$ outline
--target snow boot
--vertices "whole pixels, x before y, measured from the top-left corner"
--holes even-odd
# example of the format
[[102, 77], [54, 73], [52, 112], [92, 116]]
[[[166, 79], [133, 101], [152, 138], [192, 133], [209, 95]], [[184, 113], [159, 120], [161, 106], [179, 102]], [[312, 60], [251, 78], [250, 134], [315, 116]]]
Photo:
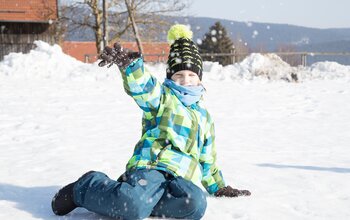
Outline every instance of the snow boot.
[[72, 211], [76, 208], [79, 207], [74, 203], [73, 198], [73, 189], [75, 184], [82, 178], [96, 171], [89, 171], [82, 176], [76, 181], [67, 185], [59, 190], [53, 198], [52, 201], [51, 205], [53, 212], [57, 215], [61, 215], [59, 216], [65, 215]]

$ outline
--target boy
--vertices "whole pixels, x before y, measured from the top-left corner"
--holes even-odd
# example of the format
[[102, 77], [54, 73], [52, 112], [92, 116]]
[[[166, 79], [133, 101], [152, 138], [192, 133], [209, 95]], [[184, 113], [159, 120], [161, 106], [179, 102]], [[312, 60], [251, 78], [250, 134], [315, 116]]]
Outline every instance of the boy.
[[56, 215], [65, 215], [77, 207], [83, 207], [89, 210], [102, 215], [127, 219], [142, 219], [151, 216], [174, 218], [199, 219], [204, 215], [207, 203], [205, 193], [197, 186], [202, 184], [209, 193], [218, 196], [234, 197], [251, 194], [246, 190], [238, 190], [225, 185], [223, 177], [216, 163], [216, 152], [214, 140], [214, 127], [213, 122], [208, 112], [202, 105], [202, 96], [205, 90], [201, 83], [202, 75], [202, 61], [197, 48], [191, 39], [193, 34], [185, 25], [173, 25], [168, 33], [168, 39], [171, 45], [168, 61], [167, 74], [165, 81], [161, 84], [144, 69], [142, 58], [136, 58], [135, 53], [126, 53], [119, 44], [115, 44], [113, 49], [106, 46], [101, 56], [100, 66], [117, 64], [121, 71], [126, 93], [132, 97], [143, 111], [143, 126], [142, 137], [135, 147], [134, 152], [126, 167], [126, 171], [116, 182], [100, 172], [90, 171], [74, 182], [61, 189], [54, 197], [52, 203], [52, 209]]

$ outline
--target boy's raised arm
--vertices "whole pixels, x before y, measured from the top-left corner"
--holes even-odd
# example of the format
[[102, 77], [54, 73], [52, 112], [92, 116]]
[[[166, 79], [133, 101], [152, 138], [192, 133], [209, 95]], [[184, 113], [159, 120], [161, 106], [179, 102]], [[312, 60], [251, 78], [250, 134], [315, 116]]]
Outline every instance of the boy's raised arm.
[[150, 74], [144, 67], [142, 56], [136, 52], [128, 52], [123, 49], [119, 43], [115, 43], [113, 48], [107, 47], [106, 46], [102, 54], [98, 57], [103, 60], [99, 64], [100, 68], [106, 65], [110, 66], [116, 64], [122, 74], [124, 88], [127, 94], [131, 96], [145, 113], [146, 117], [150, 117], [154, 116], [154, 113], [157, 112], [159, 106], [161, 94], [161, 86], [157, 79]]

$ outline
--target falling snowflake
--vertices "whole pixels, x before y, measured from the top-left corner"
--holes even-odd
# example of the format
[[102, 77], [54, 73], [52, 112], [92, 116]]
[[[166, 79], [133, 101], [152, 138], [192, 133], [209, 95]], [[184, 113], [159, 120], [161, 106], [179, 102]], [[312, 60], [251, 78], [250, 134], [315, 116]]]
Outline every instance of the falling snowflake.
[[251, 22], [246, 22], [246, 24], [248, 27], [252, 27], [253, 25], [253, 23]]
[[148, 185], [146, 184], [148, 183], [147, 180], [143, 179], [141, 179], [137, 182], [142, 186]]
[[175, 61], [177, 63], [182, 63], [182, 59], [178, 58], [176, 58]]
[[253, 31], [253, 33], [252, 38], [256, 38], [258, 34], [259, 34], [257, 30]]

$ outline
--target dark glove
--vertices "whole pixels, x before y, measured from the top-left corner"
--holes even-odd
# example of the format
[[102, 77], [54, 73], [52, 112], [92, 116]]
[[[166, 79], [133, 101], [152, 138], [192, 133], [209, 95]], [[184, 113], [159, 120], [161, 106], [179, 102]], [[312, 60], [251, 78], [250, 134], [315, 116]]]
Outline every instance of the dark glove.
[[115, 43], [113, 47], [114, 48], [111, 48], [107, 46], [105, 47], [102, 53], [98, 58], [103, 60], [98, 64], [101, 68], [102, 67], [108, 64], [109, 64], [108, 67], [113, 66], [111, 65], [115, 64], [120, 68], [124, 68], [128, 66], [134, 59], [140, 57], [140, 53], [131, 51], [129, 50], [125, 50], [119, 43]]
[[217, 197], [232, 197], [245, 196], [249, 196], [251, 195], [250, 191], [246, 190], [242, 190], [234, 189], [230, 186], [226, 186], [218, 190], [214, 195]]

